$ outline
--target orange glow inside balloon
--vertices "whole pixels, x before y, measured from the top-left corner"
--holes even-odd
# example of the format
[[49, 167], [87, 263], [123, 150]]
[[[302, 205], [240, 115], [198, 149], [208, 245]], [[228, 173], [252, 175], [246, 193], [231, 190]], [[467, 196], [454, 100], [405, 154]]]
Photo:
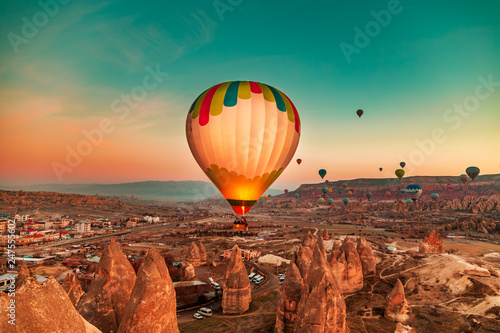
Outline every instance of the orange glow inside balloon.
[[265, 84], [249, 81], [233, 81], [219, 84], [210, 88], [204, 92], [194, 101], [187, 116], [186, 127], [187, 140], [192, 153], [201, 168], [228, 201], [236, 214], [243, 215], [248, 212], [255, 203], [284, 170], [294, 155], [300, 138], [300, 121], [296, 108], [288, 97], [280, 91]]

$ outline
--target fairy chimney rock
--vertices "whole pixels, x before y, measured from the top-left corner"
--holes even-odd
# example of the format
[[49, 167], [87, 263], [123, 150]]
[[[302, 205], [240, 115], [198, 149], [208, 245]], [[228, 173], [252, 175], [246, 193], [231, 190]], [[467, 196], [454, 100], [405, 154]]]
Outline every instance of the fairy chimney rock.
[[223, 291], [222, 306], [224, 314], [241, 314], [248, 311], [251, 300], [251, 291], [250, 282], [248, 278], [247, 272], [241, 257], [241, 252], [238, 246], [234, 244], [228, 266], [226, 270], [223, 282]]

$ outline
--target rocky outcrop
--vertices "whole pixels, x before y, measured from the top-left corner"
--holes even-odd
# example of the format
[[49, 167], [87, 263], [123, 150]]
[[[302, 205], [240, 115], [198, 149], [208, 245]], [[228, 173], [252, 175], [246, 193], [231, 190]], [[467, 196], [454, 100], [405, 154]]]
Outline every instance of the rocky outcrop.
[[443, 242], [440, 235], [437, 231], [438, 230], [432, 230], [431, 233], [427, 232], [425, 237], [423, 241], [420, 245], [419, 248], [419, 253], [424, 254], [429, 254], [444, 253], [445, 251]]
[[201, 264], [200, 248], [197, 246], [195, 242], [192, 242], [189, 247], [187, 256], [186, 261], [186, 263], [193, 265], [195, 267], [199, 267]]
[[247, 272], [241, 257], [241, 251], [236, 244], [232, 249], [231, 257], [223, 281], [223, 289], [222, 306], [224, 314], [241, 314], [248, 311], [251, 300], [251, 293], [250, 282], [248, 278]]
[[111, 242], [104, 250], [100, 261], [97, 267], [94, 278], [87, 294], [81, 300], [77, 308], [80, 314], [88, 321], [104, 332], [116, 332], [118, 328], [125, 311], [125, 307], [129, 299], [135, 283], [136, 275], [132, 266], [116, 242]]
[[[329, 332], [344, 333], [349, 332], [346, 322], [346, 308], [344, 299], [332, 270], [326, 259], [321, 237], [313, 243], [308, 234], [302, 245], [298, 249], [295, 255], [295, 262], [289, 266], [286, 279], [281, 288], [277, 314], [275, 332], [279, 333], [286, 332]], [[315, 243], [313, 252], [310, 246]]]
[[80, 282], [76, 279], [75, 275], [70, 273], [71, 274], [67, 274], [62, 285], [63, 289], [65, 290], [73, 305], [76, 307], [80, 299], [85, 293], [82, 289]]
[[406, 324], [409, 322], [412, 316], [410, 307], [406, 299], [403, 285], [399, 279], [398, 279], [392, 291], [388, 294], [386, 298], [387, 302], [385, 310], [385, 317], [391, 320]]
[[208, 263], [207, 262], [207, 256], [206, 249], [201, 241], [199, 241], [198, 244], [200, 259], [202, 264]]
[[65, 291], [54, 277], [50, 277], [44, 285], [40, 285], [34, 278], [27, 278], [24, 283], [18, 290], [15, 297], [15, 326], [9, 323], [8, 308], [11, 298], [5, 293], [0, 293], [0, 332], [23, 332], [50, 333], [57, 332], [92, 333], [97, 333], [102, 332], [79, 315]]
[[363, 236], [360, 236], [358, 242], [357, 247], [357, 251], [359, 255], [362, 264], [363, 276], [365, 277], [370, 276], [375, 274], [376, 268], [376, 264], [374, 256], [369, 244]]
[[27, 266], [24, 261], [20, 261], [22, 262], [19, 265], [18, 275], [16, 278], [16, 283], [15, 285], [16, 289], [19, 289], [22, 285], [30, 276], [30, 272]]
[[316, 243], [316, 241], [314, 237], [311, 233], [312, 232], [308, 231], [302, 243], [303, 247], [307, 247], [312, 251], [314, 250]]
[[394, 333], [416, 333], [416, 330], [410, 326], [407, 326], [400, 323], [397, 323], [396, 329]]
[[181, 281], [188, 281], [193, 279], [196, 277], [195, 272], [194, 266], [191, 264], [187, 264], [182, 267], [181, 276]]
[[150, 248], [141, 267], [138, 272], [134, 287], [128, 302], [118, 330], [119, 333], [132, 333], [136, 332], [147, 333], [179, 333], [178, 329], [176, 307], [176, 293], [167, 267], [164, 260], [155, 248]]
[[351, 293], [359, 290], [363, 288], [363, 269], [361, 260], [354, 244], [350, 238], [346, 237], [342, 245], [338, 249], [338, 244], [334, 242], [334, 246], [332, 252], [328, 258], [328, 261], [331, 267], [333, 276], [336, 278], [342, 293]]
[[325, 228], [322, 236], [323, 240], [329, 240], [329, 235], [327, 229], [326, 230]]

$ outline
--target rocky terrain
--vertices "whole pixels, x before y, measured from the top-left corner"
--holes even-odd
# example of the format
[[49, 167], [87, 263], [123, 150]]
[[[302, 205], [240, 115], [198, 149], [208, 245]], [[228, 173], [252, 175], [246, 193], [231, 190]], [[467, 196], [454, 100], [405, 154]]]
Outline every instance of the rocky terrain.
[[223, 291], [222, 306], [224, 314], [241, 314], [248, 310], [251, 302], [251, 296], [250, 281], [249, 281], [246, 269], [241, 258], [241, 252], [238, 246], [234, 244], [230, 259], [224, 278], [222, 287]]

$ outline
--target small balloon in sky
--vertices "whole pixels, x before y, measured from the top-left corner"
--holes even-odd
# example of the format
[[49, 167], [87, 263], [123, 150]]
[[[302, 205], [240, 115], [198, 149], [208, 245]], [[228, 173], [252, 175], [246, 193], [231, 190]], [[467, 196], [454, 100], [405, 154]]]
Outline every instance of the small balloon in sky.
[[363, 115], [364, 111], [360, 109], [359, 108], [356, 112], [356, 114], [359, 116], [357, 117], [361, 117]]
[[318, 174], [321, 176], [322, 180], [324, 177], [327, 173], [328, 172], [324, 169], [320, 169], [318, 172]]

